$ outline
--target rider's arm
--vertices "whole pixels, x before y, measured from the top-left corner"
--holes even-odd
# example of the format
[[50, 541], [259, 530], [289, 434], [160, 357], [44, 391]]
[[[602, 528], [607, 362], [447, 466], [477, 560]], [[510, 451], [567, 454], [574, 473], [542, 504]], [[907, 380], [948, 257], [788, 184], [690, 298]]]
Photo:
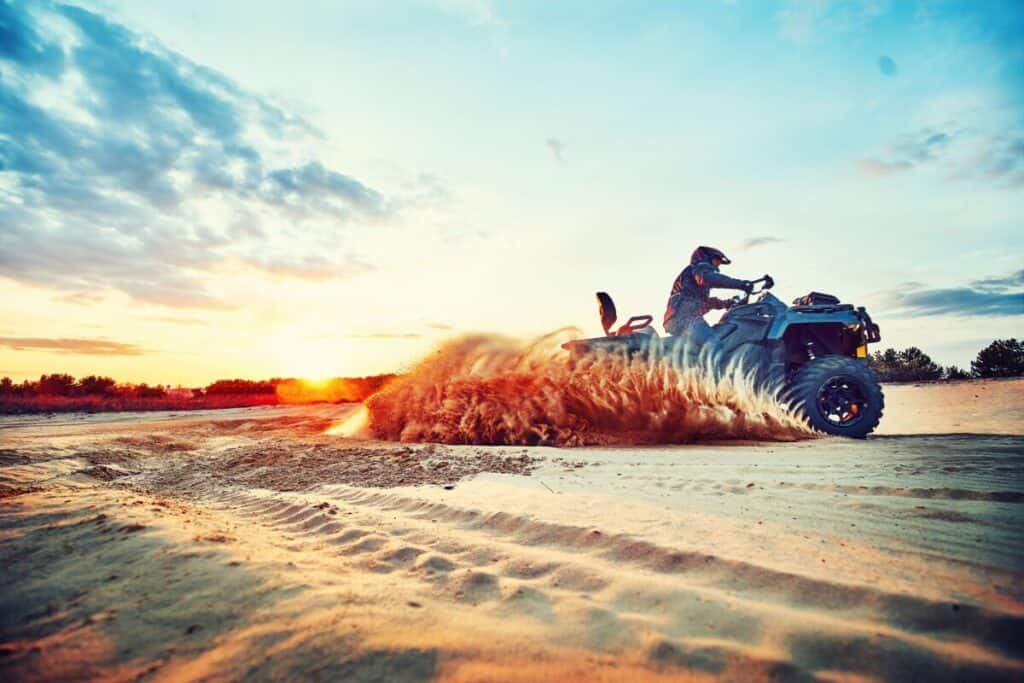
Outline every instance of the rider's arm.
[[715, 297], [709, 297], [707, 304], [709, 310], [722, 309], [727, 309], [731, 307], [732, 301], [720, 299]]
[[748, 286], [747, 282], [727, 276], [715, 270], [710, 264], [704, 263], [700, 263], [694, 267], [693, 276], [698, 285], [714, 288], [721, 288], [742, 290], [747, 292]]

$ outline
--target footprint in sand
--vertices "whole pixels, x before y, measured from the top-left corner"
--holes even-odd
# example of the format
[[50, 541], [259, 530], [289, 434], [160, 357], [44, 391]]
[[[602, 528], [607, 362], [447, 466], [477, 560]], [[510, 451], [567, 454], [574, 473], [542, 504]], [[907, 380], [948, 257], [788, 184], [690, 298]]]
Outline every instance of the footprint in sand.
[[366, 553], [376, 551], [385, 545], [388, 541], [385, 537], [372, 536], [366, 538], [359, 542], [345, 548], [342, 552], [347, 553]]
[[540, 620], [549, 624], [555, 620], [554, 603], [548, 594], [540, 590], [527, 586], [518, 586], [507, 590], [503, 590], [503, 604], [507, 607], [520, 613]]
[[395, 566], [404, 566], [411, 563], [424, 552], [422, 549], [410, 546], [404, 546], [388, 552], [378, 559], [382, 562]]
[[430, 555], [420, 560], [415, 566], [414, 570], [422, 572], [428, 575], [433, 575], [438, 574], [445, 575], [455, 569], [455, 564], [445, 557], [438, 555]]
[[495, 575], [483, 572], [469, 570], [452, 578], [451, 584], [449, 589], [457, 600], [467, 603], [474, 604], [499, 598], [499, 581]]
[[506, 563], [502, 569], [503, 575], [514, 578], [529, 579], [535, 579], [547, 575], [561, 566], [556, 563], [548, 563], [525, 560], [511, 560]]

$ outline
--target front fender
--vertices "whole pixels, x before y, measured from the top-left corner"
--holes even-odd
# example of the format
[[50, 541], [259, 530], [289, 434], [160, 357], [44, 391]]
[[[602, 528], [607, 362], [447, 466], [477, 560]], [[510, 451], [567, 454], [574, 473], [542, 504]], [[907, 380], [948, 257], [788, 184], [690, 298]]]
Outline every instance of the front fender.
[[804, 312], [788, 311], [776, 317], [768, 331], [766, 338], [771, 340], [782, 339], [790, 327], [801, 325], [832, 324], [838, 324], [846, 326], [862, 326], [862, 320], [854, 310], [844, 311], [816, 312]]

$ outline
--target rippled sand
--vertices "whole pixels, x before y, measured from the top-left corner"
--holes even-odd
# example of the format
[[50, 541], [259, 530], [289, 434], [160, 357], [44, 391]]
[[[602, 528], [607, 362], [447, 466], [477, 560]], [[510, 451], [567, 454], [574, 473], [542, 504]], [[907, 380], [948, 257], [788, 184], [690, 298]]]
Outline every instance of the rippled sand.
[[202, 413], [0, 419], [0, 554], [6, 583], [0, 601], [0, 677], [4, 680], [218, 680], [261, 679], [513, 681], [552, 680], [1021, 680], [1024, 671], [1024, 381], [889, 388], [882, 435], [865, 441], [821, 439], [791, 443], [556, 449], [385, 443], [327, 433], [353, 413], [355, 407], [263, 408]]

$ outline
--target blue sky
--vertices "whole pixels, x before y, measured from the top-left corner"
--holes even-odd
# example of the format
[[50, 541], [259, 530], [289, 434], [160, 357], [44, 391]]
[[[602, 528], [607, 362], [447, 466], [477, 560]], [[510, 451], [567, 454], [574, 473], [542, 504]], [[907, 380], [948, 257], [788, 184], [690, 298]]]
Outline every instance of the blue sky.
[[13, 295], [0, 302], [0, 375], [33, 376], [43, 370], [98, 371], [129, 379], [191, 383], [227, 375], [358, 374], [395, 369], [412, 361], [446, 336], [473, 329], [528, 336], [571, 324], [596, 333], [592, 292], [610, 290], [626, 312], [661, 314], [671, 282], [696, 244], [713, 244], [731, 253], [734, 276], [773, 275], [784, 299], [816, 289], [868, 307], [883, 328], [883, 345], [919, 345], [941, 362], [965, 364], [992, 337], [1021, 336], [1024, 311], [1024, 46], [1024, 5], [1018, 2], [793, 1], [789, 2], [488, 2], [484, 0], [424, 0], [416, 2], [95, 2], [73, 5], [0, 1], [0, 277]]

